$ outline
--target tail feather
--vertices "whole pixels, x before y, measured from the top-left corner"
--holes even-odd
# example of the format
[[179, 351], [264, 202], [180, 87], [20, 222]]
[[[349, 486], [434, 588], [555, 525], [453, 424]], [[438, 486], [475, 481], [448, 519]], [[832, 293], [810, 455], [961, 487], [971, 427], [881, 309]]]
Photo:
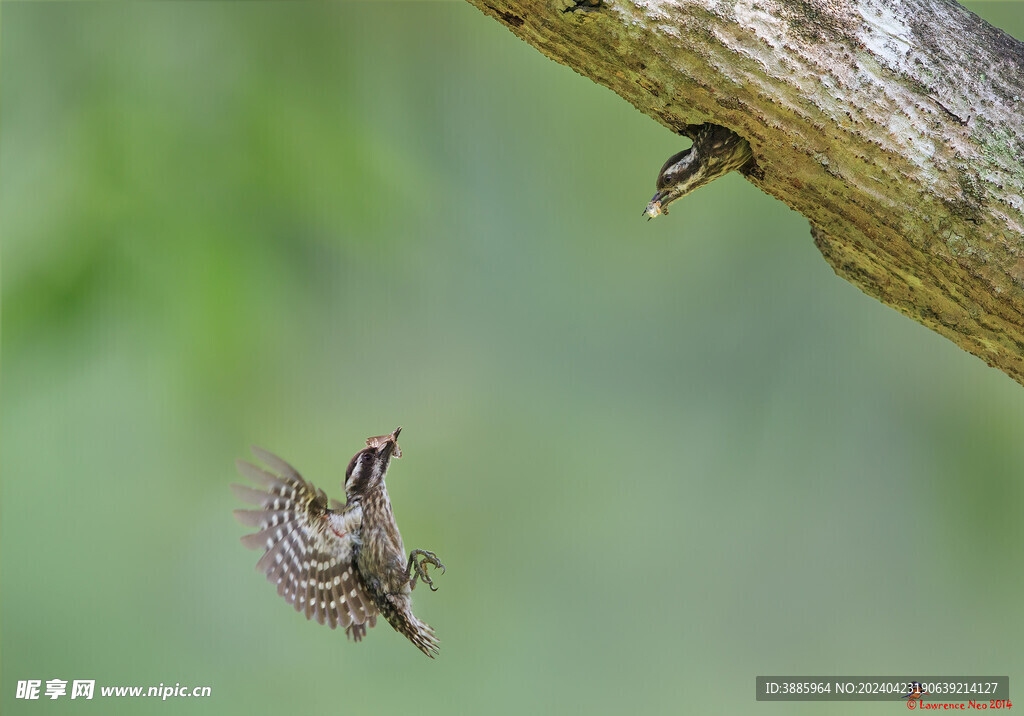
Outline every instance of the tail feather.
[[433, 627], [417, 618], [412, 612], [410, 599], [405, 595], [388, 595], [377, 605], [378, 609], [394, 629], [405, 636], [428, 657], [435, 658], [439, 653], [439, 642], [435, 635]]

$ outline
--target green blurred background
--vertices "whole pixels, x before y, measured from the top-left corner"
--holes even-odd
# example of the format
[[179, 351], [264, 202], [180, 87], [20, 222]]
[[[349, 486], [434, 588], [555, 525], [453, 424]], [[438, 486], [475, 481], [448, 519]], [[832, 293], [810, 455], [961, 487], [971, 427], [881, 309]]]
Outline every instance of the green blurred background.
[[[1024, 387], [835, 277], [812, 245], [806, 221], [734, 174], [697, 192], [656, 222], [641, 220], [656, 171], [681, 141], [610, 92], [548, 60], [466, 3], [4, 3], [0, 183], [3, 248], [2, 498], [2, 710], [6, 713], [497, 713], [881, 713], [897, 704], [755, 704], [756, 674], [1008, 674], [1017, 695], [1024, 672], [1024, 439]], [[234, 462], [253, 442], [276, 451], [336, 497], [346, 462], [365, 439], [400, 425], [406, 430], [388, 485], [407, 546], [434, 549], [449, 566], [436, 594], [417, 589], [414, 606], [442, 638], [442, 657], [432, 663], [383, 623], [359, 645], [294, 613], [255, 569], [232, 514]], [[209, 684], [210, 699], [16, 702], [17, 679], [96, 679], [98, 685]], [[1021, 38], [1021, 3], [969, 6]]]

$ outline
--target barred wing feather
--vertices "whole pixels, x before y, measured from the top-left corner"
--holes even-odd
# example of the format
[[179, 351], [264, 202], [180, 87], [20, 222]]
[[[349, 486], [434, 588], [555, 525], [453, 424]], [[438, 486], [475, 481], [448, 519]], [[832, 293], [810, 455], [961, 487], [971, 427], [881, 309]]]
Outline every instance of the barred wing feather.
[[242, 524], [259, 529], [255, 533], [244, 536], [241, 541], [248, 548], [265, 550], [256, 566], [278, 589], [278, 593], [299, 612], [333, 629], [340, 625], [357, 641], [365, 635], [367, 628], [375, 625], [377, 611], [362, 587], [354, 561], [357, 536], [362, 517], [361, 508], [344, 506], [332, 500], [329, 506], [325, 493], [303, 479], [293, 467], [272, 453], [253, 446], [253, 454], [271, 468], [273, 472], [241, 460], [237, 462], [238, 472], [259, 485], [261, 489], [238, 485], [231, 485], [238, 498], [259, 508], [252, 510], [235, 510], [236, 516]]

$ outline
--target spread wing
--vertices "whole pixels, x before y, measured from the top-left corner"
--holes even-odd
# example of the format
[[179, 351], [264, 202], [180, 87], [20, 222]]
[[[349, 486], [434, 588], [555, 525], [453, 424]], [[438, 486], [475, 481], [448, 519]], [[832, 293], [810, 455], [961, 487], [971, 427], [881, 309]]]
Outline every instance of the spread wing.
[[236, 510], [235, 514], [241, 523], [260, 530], [241, 539], [246, 548], [266, 550], [255, 567], [277, 585], [279, 594], [298, 611], [322, 624], [328, 623], [332, 629], [340, 625], [358, 642], [366, 633], [366, 629], [375, 625], [377, 610], [363, 590], [354, 561], [354, 548], [363, 516], [359, 506], [344, 506], [333, 500], [330, 507], [325, 493], [303, 479], [293, 467], [277, 456], [254, 446], [252, 452], [275, 473], [240, 460], [236, 462], [239, 472], [257, 483], [262, 489], [231, 485], [240, 500], [259, 506], [254, 510]]

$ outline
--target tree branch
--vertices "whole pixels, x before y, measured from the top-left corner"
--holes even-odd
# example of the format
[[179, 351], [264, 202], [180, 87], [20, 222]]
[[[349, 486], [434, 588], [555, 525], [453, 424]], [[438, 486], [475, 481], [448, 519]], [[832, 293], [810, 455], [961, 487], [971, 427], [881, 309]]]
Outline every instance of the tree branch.
[[728, 128], [749, 142], [757, 170], [743, 169], [749, 181], [809, 218], [814, 242], [837, 274], [1024, 384], [1024, 45], [948, 0], [468, 0], [549, 57], [606, 86], [673, 131], [693, 137], [705, 122]]

